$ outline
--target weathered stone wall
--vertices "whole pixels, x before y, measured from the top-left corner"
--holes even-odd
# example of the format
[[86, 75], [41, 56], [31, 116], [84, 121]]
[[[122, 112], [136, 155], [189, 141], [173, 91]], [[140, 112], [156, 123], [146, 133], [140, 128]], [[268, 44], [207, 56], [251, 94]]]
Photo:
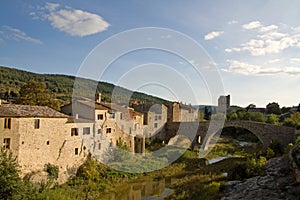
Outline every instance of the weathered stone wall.
[[[11, 138], [11, 147], [10, 149], [13, 153], [18, 158], [18, 162], [22, 175], [33, 173], [43, 172], [45, 164], [49, 163], [54, 165], [59, 166], [59, 177], [58, 182], [65, 182], [71, 174], [76, 172], [76, 170], [85, 160], [87, 153], [87, 147], [84, 151], [82, 140], [82, 127], [90, 127], [91, 137], [93, 134], [93, 123], [83, 123], [79, 125], [74, 123], [66, 123], [68, 118], [39, 118], [30, 117], [26, 118], [11, 118], [11, 129], [4, 130], [4, 118], [0, 118], [0, 140], [7, 138]], [[79, 129], [79, 136], [71, 136], [71, 129], [76, 127]], [[35, 120], [40, 119], [39, 128], [35, 128]], [[75, 148], [78, 148], [78, 154], [75, 156]]]
[[[22, 170], [26, 173], [27, 172], [42, 170], [45, 164], [49, 163], [60, 166], [60, 171], [66, 171], [66, 169], [75, 165], [81, 164], [84, 157], [82, 153], [82, 141], [80, 137], [76, 138], [71, 136], [70, 131], [70, 127], [66, 126], [67, 118], [40, 118], [40, 129], [34, 129], [33, 118], [23, 118], [19, 120], [20, 125], [19, 129], [20, 137], [20, 147], [18, 155], [18, 160]], [[78, 148], [79, 154], [75, 156], [75, 148]]]
[[15, 155], [17, 155], [19, 150], [20, 142], [19, 125], [19, 118], [10, 118], [11, 120], [11, 129], [4, 128], [5, 117], [1, 117], [0, 120], [0, 141], [1, 147], [2, 147], [4, 140], [4, 138], [10, 138], [11, 142], [10, 144], [12, 153]]

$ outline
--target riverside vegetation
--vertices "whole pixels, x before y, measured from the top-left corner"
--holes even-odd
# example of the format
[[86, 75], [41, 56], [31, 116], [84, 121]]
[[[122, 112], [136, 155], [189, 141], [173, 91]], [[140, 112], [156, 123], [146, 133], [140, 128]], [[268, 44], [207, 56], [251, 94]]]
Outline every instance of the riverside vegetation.
[[[232, 156], [217, 163], [207, 164], [206, 158], [199, 158], [197, 152], [188, 150], [176, 161], [167, 167], [152, 172], [141, 174], [132, 174], [115, 170], [104, 165], [89, 157], [85, 163], [78, 170], [76, 176], [71, 178], [67, 183], [60, 185], [55, 185], [55, 178], [57, 178], [58, 168], [49, 164], [45, 166], [45, 171], [49, 174], [48, 180], [40, 183], [31, 183], [26, 178], [20, 179], [16, 159], [8, 152], [1, 150], [0, 161], [0, 186], [0, 199], [101, 199], [104, 195], [113, 191], [118, 191], [123, 185], [127, 185], [143, 179], [162, 179], [172, 177], [177, 181], [165, 186], [172, 189], [172, 193], [165, 199], [217, 199], [224, 195], [227, 180], [243, 180], [247, 178], [261, 174], [266, 163], [267, 159], [284, 153], [284, 147], [275, 142], [270, 146], [266, 152], [259, 151], [259, 148], [244, 148], [238, 145], [237, 138], [224, 134], [215, 147], [210, 153], [207, 158], [213, 158], [230, 154]], [[162, 146], [165, 144], [159, 143], [155, 143], [156, 147]], [[249, 136], [245, 133], [244, 138]], [[167, 156], [161, 159], [166, 160]]]

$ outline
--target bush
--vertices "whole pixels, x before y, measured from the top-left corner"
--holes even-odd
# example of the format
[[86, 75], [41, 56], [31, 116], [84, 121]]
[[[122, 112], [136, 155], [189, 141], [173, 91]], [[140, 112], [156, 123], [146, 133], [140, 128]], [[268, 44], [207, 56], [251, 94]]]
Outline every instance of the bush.
[[271, 148], [267, 148], [266, 154], [266, 158], [269, 159], [275, 157], [275, 153]]
[[0, 199], [16, 199], [15, 196], [17, 196], [20, 192], [22, 188], [22, 182], [19, 176], [19, 172], [16, 157], [13, 157], [12, 153], [8, 151], [4, 151], [1, 147], [0, 149]]
[[51, 164], [49, 163], [47, 164], [45, 164], [44, 169], [44, 171], [48, 173], [48, 177], [53, 180], [56, 180], [58, 177], [59, 171], [59, 167]]
[[277, 140], [274, 140], [270, 143], [269, 148], [272, 149], [275, 154], [276, 157], [281, 156], [284, 154], [284, 146], [281, 142]]

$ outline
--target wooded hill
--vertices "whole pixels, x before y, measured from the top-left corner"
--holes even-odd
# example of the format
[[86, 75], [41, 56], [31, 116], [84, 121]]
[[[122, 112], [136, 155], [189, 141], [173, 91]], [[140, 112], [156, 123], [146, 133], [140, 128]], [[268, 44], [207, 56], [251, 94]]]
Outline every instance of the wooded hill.
[[[102, 93], [102, 99], [110, 103], [113, 90], [117, 92], [115, 96], [118, 102], [128, 102], [129, 97], [133, 100], [137, 100], [138, 102], [151, 103], [163, 103], [168, 101], [161, 98], [149, 95], [139, 92], [134, 92], [125, 88], [113, 85], [113, 84], [105, 82], [98, 82], [93, 80], [81, 78], [77, 78], [73, 76], [52, 74], [39, 74], [25, 71], [17, 69], [0, 66], [0, 98], [5, 99], [15, 99], [18, 95], [21, 86], [30, 80], [34, 80], [40, 82], [45, 82], [48, 88], [51, 92], [54, 98], [58, 99], [63, 104], [70, 102], [73, 92], [73, 87], [75, 79], [76, 78], [76, 86], [80, 89], [76, 90], [78, 96], [82, 96], [90, 98], [94, 98], [94, 93], [98, 92]], [[95, 84], [96, 88], [91, 87]]]

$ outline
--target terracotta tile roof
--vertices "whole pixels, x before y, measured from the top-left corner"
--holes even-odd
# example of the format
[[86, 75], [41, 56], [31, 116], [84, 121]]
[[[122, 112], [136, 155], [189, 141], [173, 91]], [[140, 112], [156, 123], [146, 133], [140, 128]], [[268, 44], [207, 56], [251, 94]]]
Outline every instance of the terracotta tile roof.
[[5, 105], [0, 105], [0, 117], [40, 117], [59, 118], [67, 118], [68, 116], [61, 113], [57, 111], [46, 106], [35, 106], [25, 105], [7, 104], [3, 104]]

